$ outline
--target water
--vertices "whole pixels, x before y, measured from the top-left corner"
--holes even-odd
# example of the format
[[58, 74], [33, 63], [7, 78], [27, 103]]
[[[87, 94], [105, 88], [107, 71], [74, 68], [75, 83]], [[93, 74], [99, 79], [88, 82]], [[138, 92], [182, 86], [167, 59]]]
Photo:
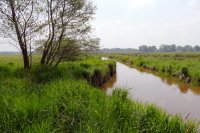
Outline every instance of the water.
[[114, 88], [119, 87], [127, 88], [131, 98], [144, 102], [152, 103], [166, 110], [169, 114], [173, 114], [178, 113], [184, 118], [199, 120], [200, 120], [200, 108], [199, 104], [200, 100], [200, 88], [191, 88], [186, 84], [179, 84], [174, 81], [175, 80], [163, 78], [154, 75], [148, 72], [138, 70], [127, 66], [118, 62], [117, 63], [117, 72], [115, 76], [111, 78], [111, 80], [102, 86], [107, 92], [109, 94], [111, 94]]

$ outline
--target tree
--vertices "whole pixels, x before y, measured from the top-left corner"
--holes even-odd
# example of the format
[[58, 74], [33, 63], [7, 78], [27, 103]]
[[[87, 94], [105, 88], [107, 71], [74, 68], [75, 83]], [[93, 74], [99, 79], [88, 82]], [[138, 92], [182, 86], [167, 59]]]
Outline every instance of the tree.
[[183, 51], [186, 52], [192, 52], [193, 51], [193, 47], [189, 45], [185, 45], [183, 48]]
[[156, 52], [157, 51], [157, 47], [155, 46], [149, 46], [148, 49], [149, 52]]
[[90, 36], [91, 26], [89, 22], [93, 17], [95, 8], [90, 1], [86, 0], [47, 0], [44, 4], [45, 9], [44, 14], [43, 16], [44, 20], [43, 24], [41, 26], [43, 31], [43, 35], [41, 35], [41, 40], [44, 40], [41, 48], [42, 48], [43, 52], [42, 53], [41, 64], [49, 66], [54, 64], [58, 64], [65, 56], [64, 55], [69, 52], [69, 46], [73, 46], [71, 45], [64, 45], [62, 44], [66, 44], [66, 39], [71, 42], [72, 42], [78, 46], [77, 43], [78, 43], [80, 47], [78, 48], [82, 48], [80, 41], [81, 42], [87, 41], [91, 40]]
[[148, 46], [144, 45], [143, 45], [139, 47], [139, 51], [146, 52], [148, 52]]
[[56, 55], [55, 65], [57, 66], [61, 61], [73, 61], [75, 60], [84, 54], [84, 55], [90, 53], [91, 51], [95, 51], [99, 49], [99, 39], [82, 40], [81, 41], [75, 40], [74, 40], [67, 39], [63, 40], [60, 48], [57, 54]]
[[[18, 42], [16, 46], [21, 52], [23, 56], [24, 64], [24, 68], [29, 68], [31, 64], [30, 62], [31, 56], [34, 51], [39, 49], [42, 54], [41, 61], [40, 60], [41, 65], [45, 65], [49, 66], [54, 64], [56, 65], [66, 58], [67, 54], [72, 55], [72, 51], [76, 48], [76, 53], [87, 49], [98, 48], [99, 40], [95, 38], [91, 38], [91, 27], [90, 22], [93, 18], [95, 8], [92, 3], [88, 0], [0, 0], [0, 21], [2, 29], [1, 30], [4, 37], [8, 37], [17, 42]], [[87, 42], [87, 45], [84, 43]], [[90, 43], [93, 42], [93, 44]]]
[[182, 52], [183, 51], [183, 47], [181, 46], [177, 46], [176, 50], [179, 52]]
[[164, 52], [168, 52], [168, 45], [163, 44], [159, 47], [159, 51]]
[[159, 49], [159, 51], [164, 52], [175, 52], [176, 50], [176, 45], [175, 44], [169, 45], [162, 44]]
[[170, 45], [170, 52], [176, 52], [176, 46], [177, 45], [174, 44]]
[[194, 45], [194, 50], [196, 51], [200, 51], [200, 46], [196, 45], [195, 47]]
[[0, 3], [0, 18], [1, 29], [0, 29], [2, 34], [1, 35], [6, 38], [10, 38], [13, 42], [12, 44], [18, 48], [23, 56], [24, 68], [29, 68], [30, 66], [30, 58], [32, 54], [32, 48], [33, 50], [32, 43], [33, 38], [35, 31], [34, 27], [35, 28], [38, 17], [38, 13], [36, 9], [37, 5], [37, 0], [1, 0]]

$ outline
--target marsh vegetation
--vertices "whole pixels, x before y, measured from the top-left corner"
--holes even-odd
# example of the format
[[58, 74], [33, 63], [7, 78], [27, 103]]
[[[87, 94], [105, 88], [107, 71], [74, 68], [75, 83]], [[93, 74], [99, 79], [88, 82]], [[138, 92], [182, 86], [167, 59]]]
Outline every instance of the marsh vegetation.
[[143, 54], [140, 53], [136, 54], [117, 54], [107, 55], [112, 59], [116, 59], [122, 62], [131, 66], [146, 69], [161, 75], [161, 76], [172, 77], [176, 78], [176, 79], [189, 84], [196, 86], [200, 86], [200, 63], [199, 65], [200, 57], [200, 53], [141, 53]]
[[[197, 124], [191, 121], [186, 121], [178, 116], [171, 116], [167, 114], [162, 110], [154, 106], [155, 105], [145, 104], [130, 100], [127, 96], [127, 92], [121, 89], [114, 90], [112, 97], [108, 96], [101, 90], [95, 87], [114, 73], [115, 67], [115, 63], [111, 60], [103, 61], [98, 58], [88, 58], [83, 61], [70, 62], [61, 64], [55, 68], [38, 67], [36, 66], [29, 70], [21, 69], [23, 65], [22, 63], [15, 63], [20, 59], [16, 56], [9, 57], [5, 56], [1, 56], [0, 59], [1, 64], [0, 67], [0, 111], [0, 131], [3, 132], [156, 132], [197, 132]], [[101, 81], [97, 81], [98, 78]]]

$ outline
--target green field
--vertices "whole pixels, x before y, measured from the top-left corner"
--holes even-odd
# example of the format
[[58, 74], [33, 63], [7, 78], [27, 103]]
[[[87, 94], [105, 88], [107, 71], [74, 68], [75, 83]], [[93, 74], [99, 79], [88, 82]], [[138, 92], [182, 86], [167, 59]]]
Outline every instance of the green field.
[[119, 54], [105, 55], [110, 57], [111, 58], [116, 59], [126, 64], [136, 67], [147, 69], [154, 72], [158, 73], [162, 76], [173, 77], [181, 81], [189, 83], [195, 86], [200, 86], [200, 53], [139, 53], [137, 54]]
[[[91, 58], [91, 57], [80, 61], [63, 63], [56, 67], [39, 67], [36, 62], [30, 70], [24, 70], [22, 67], [22, 63], [19, 56], [0, 56], [0, 132], [38, 132], [36, 133], [55, 132], [122, 132], [126, 133], [131, 132], [169, 132], [174, 133], [197, 132], [197, 123], [190, 121], [186, 121], [178, 116], [172, 116], [168, 115], [162, 110], [153, 105], [145, 104], [138, 102], [129, 100], [127, 96], [127, 92], [121, 89], [118, 89], [114, 91], [112, 96], [107, 96], [99, 87], [102, 83], [107, 81], [115, 72], [115, 62], [111, 60], [107, 61], [103, 61], [96, 57]], [[166, 57], [155, 54], [156, 57], [148, 57], [147, 59], [142, 56], [120, 56], [117, 58], [128, 59], [134, 62], [141, 63], [141, 61], [147, 64], [148, 59], [163, 58], [167, 58], [171, 59], [171, 57]], [[192, 60], [199, 57], [190, 57], [192, 58], [180, 57], [185, 60], [180, 60], [186, 65], [191, 63], [186, 63], [185, 58], [192, 63], [196, 62]], [[191, 74], [191, 70], [189, 68], [189, 74]], [[149, 65], [152, 64], [149, 60]]]

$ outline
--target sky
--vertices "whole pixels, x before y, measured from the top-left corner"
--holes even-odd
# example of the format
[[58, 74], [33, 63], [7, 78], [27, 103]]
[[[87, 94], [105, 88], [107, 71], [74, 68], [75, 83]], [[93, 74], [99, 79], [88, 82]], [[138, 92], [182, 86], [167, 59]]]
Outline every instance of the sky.
[[97, 7], [96, 14], [96, 18], [94, 22], [93, 21], [95, 35], [101, 39], [101, 46], [105, 48], [137, 48], [141, 45], [153, 45], [158, 46], [162, 44], [166, 44], [187, 45], [200, 45], [200, 0], [93, 0]]
[[[141, 45], [152, 45], [159, 46], [160, 44], [164, 44], [189, 45], [200, 45], [200, 0], [92, 0], [97, 8], [96, 12], [95, 19], [92, 23], [93, 27], [93, 34], [101, 39], [101, 46], [104, 48], [137, 48]], [[4, 43], [1, 38], [0, 43], [0, 51], [17, 51], [13, 46]]]

